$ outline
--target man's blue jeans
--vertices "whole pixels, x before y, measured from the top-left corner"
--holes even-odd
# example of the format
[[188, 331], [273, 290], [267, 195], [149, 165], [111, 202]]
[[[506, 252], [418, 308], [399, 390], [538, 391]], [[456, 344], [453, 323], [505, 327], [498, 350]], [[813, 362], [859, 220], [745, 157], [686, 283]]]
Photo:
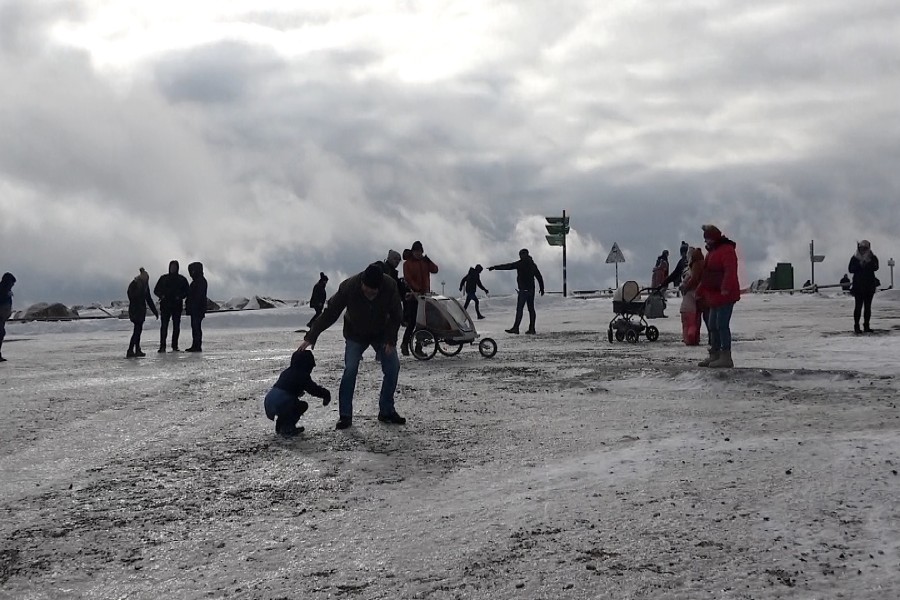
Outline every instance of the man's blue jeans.
[[730, 303], [722, 306], [711, 308], [709, 312], [709, 316], [707, 325], [709, 333], [711, 351], [730, 351], [732, 339], [730, 327], [730, 321], [733, 313], [734, 303]]
[[535, 290], [519, 290], [518, 295], [515, 321], [512, 329], [518, 329], [523, 317], [523, 309], [527, 306], [529, 314], [529, 330], [534, 330], [535, 327], [536, 315], [534, 303], [535, 297]]
[[[345, 347], [345, 365], [339, 389], [339, 416], [344, 417], [352, 417], [353, 411], [352, 403], [359, 365], [363, 355], [370, 345], [357, 342], [347, 339]], [[384, 344], [372, 344], [381, 365], [383, 377], [379, 400], [379, 414], [388, 415], [395, 413], [394, 400], [394, 395], [397, 385], [400, 368], [400, 363], [396, 346], [388, 356], [384, 351]]]

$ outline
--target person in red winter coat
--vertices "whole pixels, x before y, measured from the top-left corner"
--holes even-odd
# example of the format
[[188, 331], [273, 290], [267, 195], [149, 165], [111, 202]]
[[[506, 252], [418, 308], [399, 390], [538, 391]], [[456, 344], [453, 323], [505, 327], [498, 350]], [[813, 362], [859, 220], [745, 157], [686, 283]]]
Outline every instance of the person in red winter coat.
[[710, 343], [709, 356], [698, 365], [716, 368], [733, 368], [730, 322], [735, 304], [740, 298], [740, 288], [738, 278], [738, 265], [735, 242], [725, 237], [715, 225], [703, 225], [704, 241], [708, 252], [697, 293], [698, 300], [702, 308], [709, 311], [706, 317]]

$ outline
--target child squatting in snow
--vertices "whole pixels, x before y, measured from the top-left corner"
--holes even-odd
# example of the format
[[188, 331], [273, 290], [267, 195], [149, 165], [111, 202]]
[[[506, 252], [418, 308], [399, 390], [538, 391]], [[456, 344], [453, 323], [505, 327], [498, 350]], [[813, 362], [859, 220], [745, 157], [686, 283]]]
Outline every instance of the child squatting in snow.
[[273, 387], [266, 395], [264, 401], [265, 412], [268, 419], [274, 420], [276, 433], [287, 436], [293, 436], [304, 430], [303, 426], [298, 428], [296, 424], [309, 407], [307, 402], [300, 400], [300, 396], [308, 393], [323, 400], [323, 406], [327, 406], [330, 402], [332, 396], [328, 390], [314, 382], [311, 378], [311, 372], [315, 366], [315, 358], [310, 350], [298, 350], [292, 354], [290, 366], [281, 373]]

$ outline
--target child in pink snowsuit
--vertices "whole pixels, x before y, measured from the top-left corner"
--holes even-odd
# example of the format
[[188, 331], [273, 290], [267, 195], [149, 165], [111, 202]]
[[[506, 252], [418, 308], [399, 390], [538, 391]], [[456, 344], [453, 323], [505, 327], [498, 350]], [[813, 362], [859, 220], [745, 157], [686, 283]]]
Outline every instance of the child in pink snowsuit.
[[696, 289], [700, 282], [703, 270], [704, 262], [702, 251], [698, 248], [692, 248], [688, 250], [688, 267], [683, 271], [680, 289], [682, 293], [682, 303], [680, 309], [683, 333], [683, 340], [686, 345], [693, 346], [699, 345], [700, 339], [700, 328], [702, 311], [698, 305], [696, 294]]

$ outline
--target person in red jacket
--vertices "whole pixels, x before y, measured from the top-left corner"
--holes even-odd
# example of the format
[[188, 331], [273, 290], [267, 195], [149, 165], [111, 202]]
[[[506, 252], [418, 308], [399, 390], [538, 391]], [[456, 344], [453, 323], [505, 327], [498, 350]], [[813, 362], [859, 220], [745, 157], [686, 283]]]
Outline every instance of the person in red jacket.
[[704, 310], [708, 310], [707, 325], [709, 332], [710, 345], [708, 358], [700, 362], [698, 366], [706, 366], [716, 368], [733, 368], [730, 322], [735, 304], [740, 298], [740, 290], [737, 269], [736, 244], [722, 234], [715, 225], [703, 225], [704, 241], [708, 252], [697, 291], [697, 297]]
[[403, 355], [409, 355], [409, 346], [415, 329], [418, 304], [417, 299], [418, 295], [430, 293], [430, 274], [438, 273], [438, 266], [425, 254], [421, 241], [415, 241], [410, 248], [403, 251], [403, 272], [405, 284], [411, 290], [407, 293], [404, 304], [404, 318], [407, 324], [402, 340], [401, 351]]

